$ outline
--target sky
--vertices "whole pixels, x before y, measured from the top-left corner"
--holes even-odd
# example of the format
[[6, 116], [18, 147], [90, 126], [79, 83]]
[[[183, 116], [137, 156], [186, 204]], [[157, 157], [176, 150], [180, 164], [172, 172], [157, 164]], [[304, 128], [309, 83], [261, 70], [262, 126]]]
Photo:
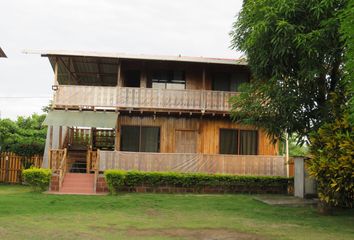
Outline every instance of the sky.
[[230, 58], [238, 58], [241, 54], [230, 48], [230, 33], [236, 14], [241, 10], [242, 0], [128, 0], [62, 0], [58, 1], [38, 0], [1, 0], [0, 29], [0, 46], [9, 58], [0, 58], [0, 118], [7, 118], [16, 119], [17, 115], [27, 116], [33, 113], [41, 113], [41, 107], [47, 105], [52, 97], [53, 71], [49, 63], [48, 59], [35, 54], [23, 54], [22, 50], [65, 50], [94, 51], [139, 54], [174, 55]]

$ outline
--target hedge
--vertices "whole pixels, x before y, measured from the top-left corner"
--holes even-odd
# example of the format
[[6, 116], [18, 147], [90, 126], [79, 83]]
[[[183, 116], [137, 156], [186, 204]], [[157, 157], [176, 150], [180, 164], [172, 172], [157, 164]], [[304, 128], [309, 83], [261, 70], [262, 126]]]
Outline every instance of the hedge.
[[33, 168], [26, 169], [22, 171], [23, 176], [25, 183], [26, 183], [32, 187], [34, 191], [43, 191], [47, 189], [48, 189], [51, 177], [51, 170], [42, 168], [31, 167]]
[[293, 182], [292, 178], [273, 176], [241, 176], [237, 175], [215, 174], [191, 173], [161, 172], [146, 172], [134, 171], [112, 170], [106, 170], [104, 173], [108, 187], [111, 192], [115, 192], [119, 189], [124, 188], [131, 188], [139, 186], [159, 187], [164, 186], [190, 188], [219, 187], [226, 190], [236, 187], [240, 187], [256, 188], [258, 189], [271, 187], [285, 189]]

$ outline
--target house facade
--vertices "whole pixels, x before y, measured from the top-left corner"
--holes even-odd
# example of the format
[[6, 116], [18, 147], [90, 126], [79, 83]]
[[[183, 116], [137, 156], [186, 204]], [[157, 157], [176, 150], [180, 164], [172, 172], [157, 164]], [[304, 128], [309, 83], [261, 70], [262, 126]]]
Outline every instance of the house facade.
[[66, 177], [73, 173], [84, 173], [93, 178], [94, 191], [100, 174], [107, 169], [119, 169], [149, 171], [172, 171], [285, 176], [286, 172], [284, 157], [278, 155], [278, 145], [271, 143], [265, 132], [252, 126], [239, 125], [230, 120], [230, 98], [239, 94], [241, 84], [250, 81], [250, 70], [245, 62], [231, 59], [204, 58], [200, 57], [131, 55], [121, 54], [74, 52], [48, 51], [39, 53], [48, 58], [54, 72], [52, 111], [44, 122], [48, 127], [48, 131], [44, 166], [52, 169], [57, 176], [58, 189], [64, 188]]

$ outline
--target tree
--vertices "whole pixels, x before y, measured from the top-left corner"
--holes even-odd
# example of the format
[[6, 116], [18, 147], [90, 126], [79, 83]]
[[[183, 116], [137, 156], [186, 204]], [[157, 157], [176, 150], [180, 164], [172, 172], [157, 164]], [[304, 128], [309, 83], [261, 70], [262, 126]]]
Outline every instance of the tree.
[[43, 154], [45, 145], [46, 135], [46, 127], [42, 126], [42, 124], [45, 118], [45, 115], [34, 114], [29, 117], [18, 117], [16, 121], [13, 121], [9, 119], [4, 119], [0, 120], [0, 151], [10, 151], [26, 157], [35, 155], [36, 154]]
[[333, 110], [328, 104], [334, 92], [343, 97], [341, 103], [346, 101], [343, 83], [343, 59], [344, 45], [339, 33], [340, 25], [339, 15], [346, 5], [346, 0], [325, 0], [321, 1], [311, 0], [306, 1], [294, 0], [249, 0], [244, 2], [243, 7], [235, 22], [231, 33], [232, 41], [232, 47], [245, 53], [253, 75], [251, 84], [243, 87], [244, 92], [232, 100], [233, 106], [231, 115], [234, 120], [242, 123], [255, 125], [264, 128], [274, 140], [282, 137], [285, 132], [298, 135], [298, 140], [308, 139], [311, 132], [318, 129], [324, 123], [334, 119]]
[[346, 8], [341, 15], [341, 26], [340, 31], [341, 29], [342, 38], [345, 43], [345, 49], [346, 47], [345, 56], [345, 67], [346, 73], [345, 78], [348, 83], [348, 90], [351, 94], [350, 109], [350, 121], [354, 122], [354, 85], [354, 26], [354, 16], [353, 12], [354, 6], [354, 0], [349, 0]]

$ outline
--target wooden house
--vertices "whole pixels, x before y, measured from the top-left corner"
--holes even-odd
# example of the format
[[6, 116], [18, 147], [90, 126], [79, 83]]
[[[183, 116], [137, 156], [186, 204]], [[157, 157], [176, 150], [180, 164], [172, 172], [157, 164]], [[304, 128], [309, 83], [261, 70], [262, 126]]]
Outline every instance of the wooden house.
[[87, 181], [93, 181], [94, 191], [98, 177], [105, 169], [132, 169], [144, 171], [170, 171], [220, 173], [258, 175], [287, 175], [284, 157], [278, 155], [278, 146], [271, 143], [263, 130], [254, 127], [235, 124], [230, 119], [230, 98], [237, 95], [241, 84], [250, 81], [250, 72], [247, 63], [241, 60], [197, 57], [173, 56], [156, 56], [101, 53], [47, 51], [38, 53], [48, 58], [54, 71], [53, 98], [53, 111], [49, 113], [45, 122], [49, 126], [44, 165], [51, 168], [58, 177], [54, 181], [60, 191], [74, 191], [69, 189], [65, 190], [65, 179], [74, 172], [86, 173]]

